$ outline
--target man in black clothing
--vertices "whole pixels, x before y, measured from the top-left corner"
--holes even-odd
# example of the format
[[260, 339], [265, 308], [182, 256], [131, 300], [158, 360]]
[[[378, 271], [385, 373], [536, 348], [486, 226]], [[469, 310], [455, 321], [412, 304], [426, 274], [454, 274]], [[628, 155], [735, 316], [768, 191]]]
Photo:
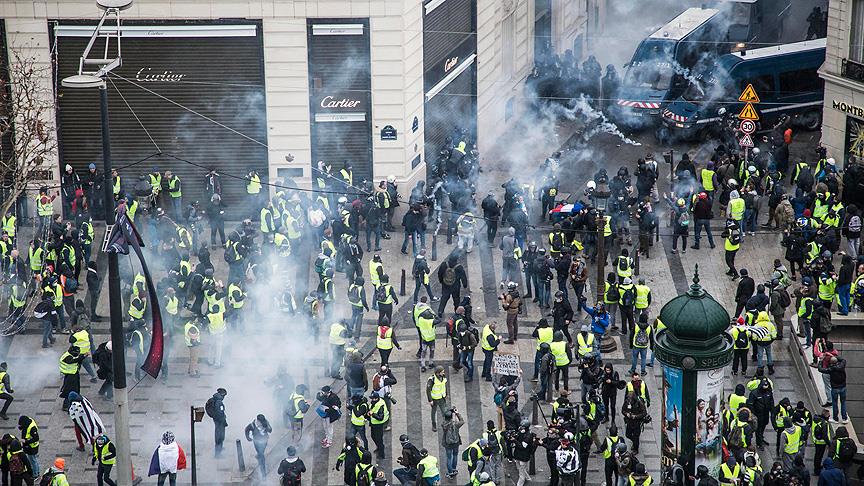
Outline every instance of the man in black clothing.
[[551, 315], [554, 323], [553, 328], [553, 332], [560, 331], [566, 336], [568, 343], [572, 343], [572, 339], [569, 330], [569, 326], [573, 318], [574, 312], [568, 299], [565, 298], [563, 292], [559, 291], [556, 293]]
[[402, 448], [402, 452], [401, 456], [397, 458], [397, 462], [404, 467], [393, 470], [394, 477], [398, 479], [403, 486], [408, 483], [416, 481], [418, 472], [417, 469], [421, 456], [419, 451], [416, 446], [411, 443], [408, 435], [402, 434], [399, 438]]
[[442, 287], [442, 294], [438, 309], [438, 315], [443, 315], [448, 301], [452, 297], [454, 308], [459, 305], [461, 289], [468, 286], [467, 276], [463, 267], [456, 255], [450, 255], [445, 263], [440, 266], [437, 274], [439, 282]]
[[762, 378], [758, 387], [750, 393], [747, 402], [748, 407], [755, 415], [757, 419], [757, 427], [755, 432], [757, 445], [760, 450], [769, 443], [764, 438], [764, 431], [770, 419], [770, 415], [775, 407], [773, 393], [770, 383], [767, 378]]
[[218, 388], [216, 392], [212, 397], [213, 403], [208, 414], [213, 420], [215, 428], [214, 443], [215, 441], [215, 457], [220, 457], [222, 453], [223, 445], [225, 437], [225, 431], [227, 427], [227, 418], [223, 401], [228, 392], [223, 388]]
[[743, 268], [740, 271], [741, 279], [738, 284], [735, 297], [736, 306], [736, 310], [733, 317], [738, 317], [745, 308], [747, 302], [753, 294], [756, 286], [754, 280], [749, 275], [747, 269]]
[[758, 284], [756, 288], [756, 293], [746, 301], [745, 306], [746, 311], [756, 313], [761, 312], [766, 310], [769, 303], [769, 298], [766, 292], [765, 286], [762, 284]]
[[480, 204], [483, 211], [483, 216], [487, 226], [487, 240], [491, 246], [497, 233], [498, 225], [498, 220], [501, 214], [501, 208], [497, 201], [495, 200], [494, 193], [490, 191]]
[[301, 479], [302, 473], [306, 472], [306, 467], [302, 460], [297, 456], [295, 447], [289, 446], [286, 450], [287, 457], [281, 461], [278, 469], [278, 473], [281, 477], [281, 486], [299, 486], [301, 483]]

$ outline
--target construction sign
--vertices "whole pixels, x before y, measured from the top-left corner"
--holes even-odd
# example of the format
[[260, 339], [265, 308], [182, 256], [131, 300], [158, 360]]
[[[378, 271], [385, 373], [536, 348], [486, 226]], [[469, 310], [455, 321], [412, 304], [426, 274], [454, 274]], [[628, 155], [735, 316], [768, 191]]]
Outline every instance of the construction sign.
[[739, 146], [747, 148], [752, 148], [754, 147], [754, 143], [750, 135], [749, 134], [745, 134], [740, 140], [739, 142]]
[[738, 99], [738, 101], [748, 103], [759, 103], [760, 100], [752, 84], [748, 84], [745, 89], [741, 94]]
[[752, 103], [747, 102], [741, 111], [738, 115], [738, 118], [744, 120], [759, 120], [759, 117]]

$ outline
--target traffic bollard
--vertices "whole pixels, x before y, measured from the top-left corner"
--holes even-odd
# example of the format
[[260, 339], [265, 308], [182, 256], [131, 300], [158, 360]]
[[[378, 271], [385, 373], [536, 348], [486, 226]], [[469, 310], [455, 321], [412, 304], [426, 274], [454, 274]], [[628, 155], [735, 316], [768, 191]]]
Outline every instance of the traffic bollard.
[[401, 296], [405, 296], [406, 294], [406, 270], [402, 268], [401, 273], [400, 291], [399, 294]]
[[431, 253], [431, 257], [432, 261], [437, 261], [437, 233], [433, 234], [432, 241]]
[[238, 470], [241, 472], [245, 471], [245, 461], [243, 456], [242, 445], [240, 439], [236, 439], [236, 444], [238, 464]]
[[[538, 425], [538, 406], [539, 408], [538, 400], [534, 399], [536, 400], [532, 400], [533, 405], [532, 410], [532, 425]], [[529, 467], [529, 474], [532, 475], [536, 474], [535, 455], [536, 454], [532, 454], [530, 458]]]

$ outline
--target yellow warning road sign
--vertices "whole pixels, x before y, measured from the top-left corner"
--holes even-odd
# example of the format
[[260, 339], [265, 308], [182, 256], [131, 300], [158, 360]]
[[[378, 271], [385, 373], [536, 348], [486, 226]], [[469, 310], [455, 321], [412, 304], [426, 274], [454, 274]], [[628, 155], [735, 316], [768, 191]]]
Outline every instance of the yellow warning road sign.
[[751, 103], [747, 103], [738, 115], [738, 118], [742, 120], [759, 120], [759, 116]]
[[745, 89], [741, 94], [738, 99], [740, 102], [751, 103], [759, 103], [760, 100], [752, 84], [748, 84]]

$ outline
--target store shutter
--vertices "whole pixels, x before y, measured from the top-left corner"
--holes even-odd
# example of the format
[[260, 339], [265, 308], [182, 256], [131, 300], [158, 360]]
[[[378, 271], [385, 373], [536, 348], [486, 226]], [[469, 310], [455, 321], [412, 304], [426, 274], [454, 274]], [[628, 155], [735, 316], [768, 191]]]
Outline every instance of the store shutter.
[[[124, 36], [122, 42], [123, 66], [115, 70], [108, 84], [113, 166], [118, 169], [126, 192], [139, 177], [157, 169], [162, 172], [170, 170], [181, 178], [184, 204], [196, 201], [205, 206], [204, 177], [210, 167], [222, 174], [223, 198], [231, 218], [245, 217], [246, 174], [254, 169], [265, 179], [268, 172], [266, 119], [261, 22], [231, 21], [230, 25], [253, 25], [256, 35], [223, 37], [215, 30], [211, 36], [179, 37], [156, 37]], [[56, 44], [55, 68], [59, 106], [57, 115], [61, 169], [67, 162], [83, 175], [92, 161], [102, 169], [98, 90], [71, 89], [60, 86], [59, 79], [77, 73], [79, 59], [88, 41], [88, 37], [63, 35], [51, 37]], [[168, 25], [200, 26], [202, 30], [215, 23], [197, 22], [128, 22], [123, 25], [153, 25], [155, 29]], [[158, 152], [150, 136], [165, 154], [171, 154], [196, 164], [185, 163], [164, 154], [133, 166], [122, 167]], [[141, 86], [184, 106], [187, 110], [141, 88]], [[98, 41], [92, 52], [100, 52], [104, 45]], [[217, 122], [209, 121], [191, 111], [199, 113]], [[123, 80], [120, 76], [136, 83], [139, 87]], [[76, 23], [63, 21], [64, 26]]]
[[435, 161], [438, 153], [443, 147], [446, 138], [454, 136], [457, 128], [467, 129], [471, 134], [476, 133], [477, 106], [476, 101], [475, 64], [464, 71], [441, 91], [425, 104], [425, 161]]
[[[368, 19], [309, 19], [307, 24], [308, 32], [311, 137], [312, 153], [312, 167], [317, 168], [318, 159], [332, 165], [334, 174], [339, 172], [345, 160], [352, 162], [355, 185], [360, 185], [363, 180], [371, 180], [373, 174], [372, 139], [370, 43]], [[327, 110], [321, 107], [322, 100], [329, 96], [336, 100], [344, 98], [360, 102], [357, 109]], [[321, 32], [322, 26], [346, 26], [351, 33], [335, 34]]]

